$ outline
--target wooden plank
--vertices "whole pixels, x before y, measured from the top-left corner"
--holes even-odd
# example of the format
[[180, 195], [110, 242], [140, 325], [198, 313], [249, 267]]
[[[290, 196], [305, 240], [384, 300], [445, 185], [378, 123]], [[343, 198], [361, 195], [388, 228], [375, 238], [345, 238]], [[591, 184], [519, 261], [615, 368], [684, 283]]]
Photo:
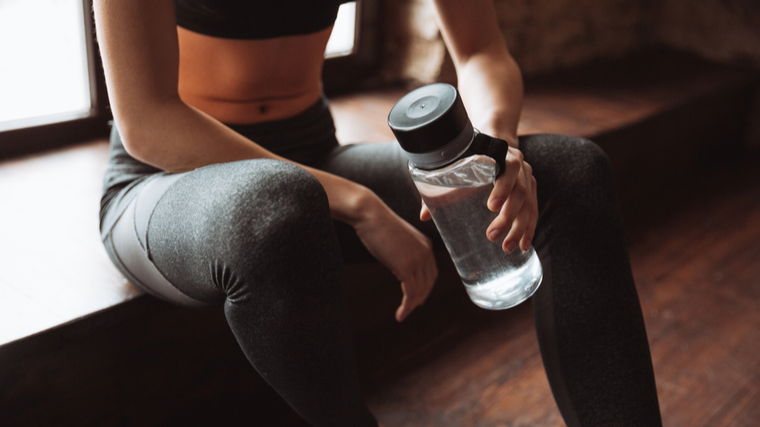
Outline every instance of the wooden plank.
[[255, 372], [241, 351], [227, 325], [220, 306], [213, 310], [192, 310], [170, 305], [153, 298], [139, 298], [127, 304], [121, 304], [76, 322], [76, 327], [58, 327], [0, 347], [0, 419], [3, 425], [14, 426], [83, 425], [101, 426], [244, 425], [245, 421], [255, 419], [263, 425], [306, 426], [303, 422]]
[[729, 66], [704, 61], [693, 55], [679, 51], [646, 49], [630, 53], [622, 58], [600, 58], [571, 69], [557, 70], [545, 75], [526, 77], [524, 109], [518, 133], [559, 133], [590, 138], [637, 123], [687, 104], [692, 100], [757, 81], [757, 70]]
[[[143, 293], [127, 282], [109, 261], [101, 244], [98, 229], [98, 213], [102, 175], [107, 155], [106, 143], [101, 140], [51, 153], [0, 163], [0, 200], [5, 200], [0, 216], [0, 279], [22, 293], [63, 323], [123, 302]], [[22, 320], [14, 310], [1, 310], [0, 325], [11, 325]], [[52, 324], [29, 322], [31, 326], [23, 328], [29, 333], [38, 332]], [[0, 345], [8, 341], [0, 339]]]
[[3, 323], [0, 329], [0, 343], [7, 343], [49, 328], [61, 323], [62, 319], [34, 301], [33, 299], [5, 283], [0, 281], [0, 313], [7, 319], [12, 319], [12, 321]]
[[336, 135], [341, 144], [364, 142], [382, 142], [396, 140], [387, 123], [387, 117], [392, 107], [407, 92], [401, 89], [385, 89], [382, 90], [339, 96], [331, 100], [331, 108], [336, 126]]

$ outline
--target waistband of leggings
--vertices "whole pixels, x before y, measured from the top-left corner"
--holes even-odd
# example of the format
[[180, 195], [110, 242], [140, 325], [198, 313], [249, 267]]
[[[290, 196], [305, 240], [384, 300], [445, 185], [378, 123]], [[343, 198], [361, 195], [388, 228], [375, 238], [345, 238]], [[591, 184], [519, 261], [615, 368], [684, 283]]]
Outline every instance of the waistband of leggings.
[[321, 147], [328, 147], [336, 145], [335, 134], [335, 128], [328, 101], [323, 94], [318, 101], [302, 112], [294, 116], [288, 118], [252, 124], [224, 124], [233, 130], [276, 154], [285, 154], [293, 150]]

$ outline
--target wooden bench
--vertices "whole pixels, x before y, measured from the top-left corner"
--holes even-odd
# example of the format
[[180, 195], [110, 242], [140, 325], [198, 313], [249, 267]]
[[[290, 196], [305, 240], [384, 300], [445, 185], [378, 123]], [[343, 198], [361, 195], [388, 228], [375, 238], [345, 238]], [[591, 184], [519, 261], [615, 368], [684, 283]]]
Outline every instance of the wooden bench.
[[[90, 141], [79, 146], [0, 163], [0, 367], [0, 424], [4, 417], [32, 426], [68, 421], [72, 423], [160, 425], [181, 415], [195, 421], [239, 414], [228, 412], [229, 405], [259, 400], [263, 409], [253, 410], [252, 416], [280, 424], [300, 423], [256, 376], [250, 374], [250, 367], [228, 332], [220, 310], [186, 310], [145, 296], [114, 269], [100, 244], [97, 226], [101, 179], [107, 156], [107, 141]], [[629, 224], [636, 226], [644, 202], [656, 203], [656, 188], [666, 191], [662, 183], [681, 180], [713, 154], [715, 139], [740, 141], [750, 91], [755, 89], [757, 72], [706, 63], [678, 53], [645, 51], [620, 60], [600, 60], [574, 70], [528, 79], [520, 133], [560, 133], [592, 138], [606, 150], [613, 161]], [[376, 339], [388, 330], [400, 293], [393, 277], [378, 264], [347, 266], [355, 326], [367, 339]], [[396, 88], [340, 97], [331, 100], [340, 141], [391, 141], [392, 137], [385, 121], [389, 109], [406, 91]], [[419, 315], [419, 324], [439, 323], [449, 309], [469, 310], [450, 265], [443, 264], [444, 276], [455, 278], [437, 287], [433, 307]], [[420, 333], [417, 342], [404, 344], [409, 354], [435, 338]], [[370, 355], [364, 359], [365, 368], [376, 373], [386, 368]], [[528, 309], [515, 309], [516, 323], [527, 321]], [[202, 401], [207, 405], [202, 413], [195, 404]]]

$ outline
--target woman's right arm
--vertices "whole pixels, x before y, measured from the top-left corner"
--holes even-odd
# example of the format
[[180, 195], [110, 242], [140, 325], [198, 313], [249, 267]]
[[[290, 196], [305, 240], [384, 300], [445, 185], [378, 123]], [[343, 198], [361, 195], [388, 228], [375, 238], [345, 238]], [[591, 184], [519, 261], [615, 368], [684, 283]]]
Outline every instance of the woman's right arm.
[[121, 134], [126, 150], [137, 159], [169, 172], [184, 172], [204, 165], [244, 159], [266, 157], [277, 158], [273, 154], [227, 128], [223, 124], [183, 102], [178, 93], [179, 51], [173, 0], [127, 0], [117, 1], [95, 0], [94, 5], [97, 32], [114, 119]]
[[[183, 102], [178, 95], [179, 51], [173, 0], [94, 0], [94, 8], [97, 32], [113, 114], [127, 152], [138, 160], [170, 172], [185, 172], [205, 165], [257, 158], [269, 158], [287, 161], [236, 133], [217, 120]], [[401, 320], [426, 299], [438, 274], [429, 239], [412, 227], [387, 207], [378, 196], [364, 186], [323, 171], [300, 165], [318, 179], [327, 193], [332, 217], [353, 226], [368, 249], [395, 274], [402, 283], [404, 298], [396, 314], [397, 319]]]

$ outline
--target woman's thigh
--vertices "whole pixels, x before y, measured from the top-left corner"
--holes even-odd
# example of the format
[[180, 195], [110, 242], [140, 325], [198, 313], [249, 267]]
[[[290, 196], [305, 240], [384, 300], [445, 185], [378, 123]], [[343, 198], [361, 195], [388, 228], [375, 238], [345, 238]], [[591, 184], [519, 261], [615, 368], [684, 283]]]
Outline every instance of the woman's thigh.
[[180, 290], [168, 281], [162, 272], [158, 270], [149, 256], [146, 243], [148, 223], [156, 204], [173, 184], [188, 174], [171, 174], [163, 172], [148, 177], [144, 183], [134, 187], [131, 191], [138, 193], [128, 205], [105, 238], [104, 242], [106, 250], [115, 265], [131, 282], [151, 294], [164, 300], [191, 307], [207, 305], [202, 301], [192, 298]]
[[[311, 262], [308, 252], [320, 246], [318, 269], [331, 262], [324, 257], [340, 259], [325, 193], [316, 179], [303, 169], [286, 162], [266, 159], [258, 159], [207, 166], [184, 174], [158, 173], [139, 189], [139, 194], [119, 220], [106, 241], [106, 245], [116, 264], [133, 282], [162, 298], [185, 305], [213, 304], [222, 302], [233, 293], [240, 291], [241, 284], [288, 282], [279, 278]], [[286, 267], [290, 259], [294, 266]], [[334, 246], [332, 253], [325, 248]]]

